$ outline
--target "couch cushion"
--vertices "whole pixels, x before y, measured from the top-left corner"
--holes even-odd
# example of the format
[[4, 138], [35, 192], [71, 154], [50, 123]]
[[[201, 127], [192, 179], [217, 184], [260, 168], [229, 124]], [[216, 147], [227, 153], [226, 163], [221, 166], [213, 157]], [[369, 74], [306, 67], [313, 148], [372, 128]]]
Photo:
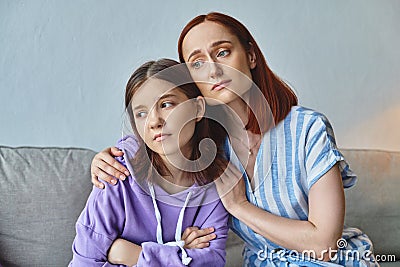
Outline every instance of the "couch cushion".
[[243, 258], [242, 253], [244, 246], [244, 241], [231, 230], [229, 230], [228, 235], [228, 237], [226, 245], [226, 265], [224, 266], [235, 267], [241, 267], [243, 264]]
[[75, 222], [84, 206], [92, 187], [90, 179], [90, 163], [95, 153], [91, 150], [70, 148], [34, 148], [30, 147], [14, 148], [0, 146], [0, 264], [7, 266], [66, 266], [72, 257], [71, 245], [75, 234]]
[[346, 191], [346, 225], [356, 227], [362, 230], [370, 237], [373, 242], [376, 254], [395, 254], [397, 259], [400, 259], [400, 172], [400, 152], [390, 152], [371, 150], [341, 150], [353, 170], [358, 175], [358, 180], [355, 186]]

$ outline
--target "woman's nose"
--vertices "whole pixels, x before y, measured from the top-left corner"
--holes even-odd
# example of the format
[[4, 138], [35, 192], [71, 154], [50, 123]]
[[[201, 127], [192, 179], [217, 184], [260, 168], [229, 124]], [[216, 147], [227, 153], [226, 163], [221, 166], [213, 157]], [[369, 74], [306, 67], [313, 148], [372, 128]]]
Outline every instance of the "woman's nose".
[[215, 79], [216, 79], [222, 76], [223, 74], [223, 72], [221, 64], [214, 62], [209, 62], [210, 76], [210, 78]]

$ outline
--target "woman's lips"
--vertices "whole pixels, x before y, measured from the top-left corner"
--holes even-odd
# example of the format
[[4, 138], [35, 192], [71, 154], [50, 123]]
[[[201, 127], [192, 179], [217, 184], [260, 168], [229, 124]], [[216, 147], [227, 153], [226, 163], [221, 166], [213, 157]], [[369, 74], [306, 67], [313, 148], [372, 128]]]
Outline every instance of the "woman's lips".
[[218, 91], [226, 87], [230, 84], [232, 80], [225, 80], [223, 81], [222, 81], [213, 85], [212, 90], [213, 91]]

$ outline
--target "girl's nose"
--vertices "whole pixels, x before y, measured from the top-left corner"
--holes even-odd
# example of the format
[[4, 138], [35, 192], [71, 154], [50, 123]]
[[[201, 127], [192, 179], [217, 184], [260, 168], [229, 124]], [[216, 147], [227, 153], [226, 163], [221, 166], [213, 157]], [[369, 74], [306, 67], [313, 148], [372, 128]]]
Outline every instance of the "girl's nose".
[[153, 109], [150, 113], [148, 117], [148, 126], [152, 129], [162, 128], [162, 127], [165, 123], [165, 121], [160, 114], [156, 109]]

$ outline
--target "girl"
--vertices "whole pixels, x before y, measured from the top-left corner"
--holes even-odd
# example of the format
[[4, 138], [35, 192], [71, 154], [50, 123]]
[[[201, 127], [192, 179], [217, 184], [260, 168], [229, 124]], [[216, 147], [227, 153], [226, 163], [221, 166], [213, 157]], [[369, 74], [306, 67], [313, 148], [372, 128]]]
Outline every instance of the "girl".
[[[230, 108], [222, 107], [227, 115], [228, 135], [225, 148], [226, 153], [239, 170], [230, 169], [231, 175], [221, 177], [221, 182], [217, 182], [218, 192], [229, 192], [221, 195], [223, 204], [231, 215], [230, 226], [246, 243], [243, 253], [245, 266], [377, 266], [372, 251], [372, 244], [368, 237], [359, 230], [354, 228], [344, 227], [345, 201], [343, 188], [354, 186], [356, 179], [344, 158], [337, 148], [332, 128], [327, 118], [320, 113], [297, 105], [297, 98], [290, 88], [270, 70], [260, 49], [252, 36], [245, 26], [232, 17], [219, 13], [210, 13], [195, 18], [184, 27], [179, 38], [178, 47], [180, 62], [186, 62], [192, 77], [209, 104], [213, 105], [223, 103]], [[115, 180], [106, 173], [119, 177], [126, 170], [114, 161], [111, 155], [119, 155], [115, 148], [109, 148], [98, 154], [92, 162], [92, 181], [99, 186], [98, 177], [106, 181]], [[271, 127], [270, 109], [275, 126]], [[249, 79], [255, 84], [248, 84]]]
[[[228, 228], [227, 223], [228, 215], [210, 182], [219, 176], [225, 167], [221, 146], [217, 146], [216, 160], [211, 166], [205, 161], [209, 160], [200, 155], [199, 146], [201, 140], [209, 136], [208, 119], [204, 118], [205, 103], [194, 83], [188, 83], [190, 76], [185, 68], [180, 67], [174, 60], [163, 59], [146, 63], [134, 72], [126, 85], [125, 106], [137, 140], [131, 136], [122, 139], [116, 146], [124, 152], [124, 156], [118, 157], [118, 162], [128, 169], [132, 175], [118, 185], [101, 190], [94, 188], [83, 211], [76, 224], [77, 234], [73, 243], [73, 258], [69, 266], [108, 266], [112, 264], [121, 264], [131, 266], [205, 266], [209, 264], [213, 266], [225, 266], [225, 246]], [[202, 239], [202, 246], [192, 243], [195, 237], [186, 233], [182, 236], [182, 230], [194, 226], [202, 228], [204, 233], [214, 231], [211, 243], [208, 237]], [[185, 166], [194, 163], [205, 168], [199, 171], [183, 171], [177, 165]], [[206, 155], [210, 153], [205, 146]]]

